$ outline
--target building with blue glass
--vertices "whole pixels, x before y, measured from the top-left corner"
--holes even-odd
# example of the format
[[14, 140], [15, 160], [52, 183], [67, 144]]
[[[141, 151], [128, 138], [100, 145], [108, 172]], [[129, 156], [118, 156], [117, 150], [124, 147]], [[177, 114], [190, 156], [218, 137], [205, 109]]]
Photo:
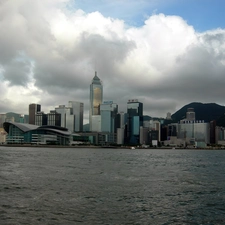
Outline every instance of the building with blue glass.
[[143, 126], [143, 103], [140, 102], [136, 99], [131, 99], [133, 100], [128, 100], [127, 107], [128, 122], [127, 123], [127, 133], [125, 143], [134, 144], [136, 144], [135, 145], [140, 143], [140, 127]]
[[101, 124], [101, 132], [117, 133], [116, 132], [116, 116], [118, 112], [118, 105], [112, 101], [104, 101], [103, 104], [100, 105]]

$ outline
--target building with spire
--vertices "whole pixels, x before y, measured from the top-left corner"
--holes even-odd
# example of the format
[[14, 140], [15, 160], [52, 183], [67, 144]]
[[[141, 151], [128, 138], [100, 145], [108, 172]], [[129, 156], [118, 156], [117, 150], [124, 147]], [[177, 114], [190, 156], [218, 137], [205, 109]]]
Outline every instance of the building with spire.
[[101, 131], [101, 121], [100, 108], [101, 103], [102, 105], [103, 95], [103, 88], [102, 83], [98, 76], [97, 77], [97, 72], [95, 72], [95, 75], [90, 86], [90, 102], [89, 115], [89, 119], [90, 131], [99, 132]]

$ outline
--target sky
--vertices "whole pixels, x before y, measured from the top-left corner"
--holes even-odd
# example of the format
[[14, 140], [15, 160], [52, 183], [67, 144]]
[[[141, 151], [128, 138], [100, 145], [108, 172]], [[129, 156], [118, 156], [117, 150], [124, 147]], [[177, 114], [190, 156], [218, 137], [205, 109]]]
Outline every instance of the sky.
[[185, 105], [194, 102], [225, 104], [225, 15], [222, 11], [225, 7], [225, 1], [221, 0], [97, 0], [47, 0], [43, 1], [23, 0], [0, 0], [0, 7], [0, 113], [14, 112], [28, 115], [28, 104], [33, 103], [41, 104], [42, 110], [46, 113], [60, 105], [68, 105], [68, 101], [84, 102], [84, 123], [88, 123], [90, 85], [96, 71], [103, 84], [103, 97], [104, 101], [111, 100], [118, 105], [119, 111], [126, 111], [126, 106], [129, 99], [137, 99], [144, 104], [144, 114], [154, 117], [166, 117], [167, 112], [174, 113]]

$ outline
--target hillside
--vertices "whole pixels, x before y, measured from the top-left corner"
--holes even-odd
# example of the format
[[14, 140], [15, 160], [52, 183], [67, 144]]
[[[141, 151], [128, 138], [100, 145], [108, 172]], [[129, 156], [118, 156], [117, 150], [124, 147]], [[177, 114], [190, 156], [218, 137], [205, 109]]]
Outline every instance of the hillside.
[[195, 102], [191, 103], [182, 107], [182, 108], [172, 115], [172, 119], [177, 122], [178, 121], [185, 118], [186, 117], [186, 113], [188, 108], [194, 108], [196, 119], [197, 120], [204, 120], [205, 122], [209, 122], [213, 120], [217, 120], [216, 121], [223, 116], [224, 116], [225, 112], [225, 107], [217, 104], [215, 103], [200, 103]]

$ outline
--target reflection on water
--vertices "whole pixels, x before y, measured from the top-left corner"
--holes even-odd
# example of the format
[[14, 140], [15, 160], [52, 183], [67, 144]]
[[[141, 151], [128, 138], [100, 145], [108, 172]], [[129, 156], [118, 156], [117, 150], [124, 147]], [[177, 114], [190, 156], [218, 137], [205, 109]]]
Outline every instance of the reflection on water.
[[0, 225], [33, 224], [107, 224], [225, 224], [225, 151], [193, 150], [150, 150], [106, 149], [50, 148], [14, 148], [0, 147]]

